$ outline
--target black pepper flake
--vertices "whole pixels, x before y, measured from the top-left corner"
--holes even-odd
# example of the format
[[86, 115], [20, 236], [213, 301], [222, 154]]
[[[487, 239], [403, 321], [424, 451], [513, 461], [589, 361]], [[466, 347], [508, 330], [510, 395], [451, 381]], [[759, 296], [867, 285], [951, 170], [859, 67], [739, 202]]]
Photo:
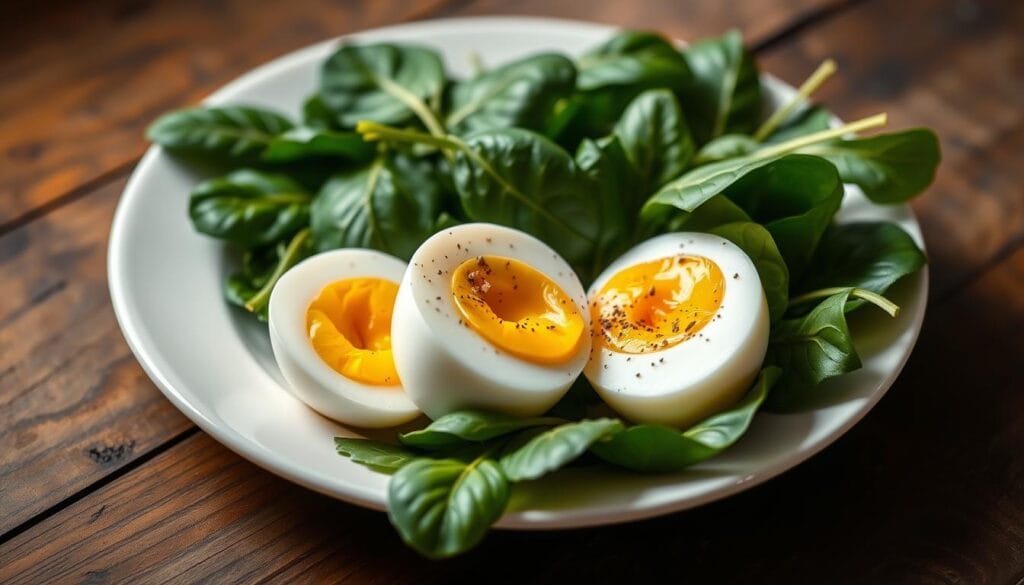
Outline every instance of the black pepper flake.
[[739, 274], [734, 272], [733, 279], [739, 279]]
[[635, 375], [636, 378], [641, 378], [641, 375], [638, 371]]

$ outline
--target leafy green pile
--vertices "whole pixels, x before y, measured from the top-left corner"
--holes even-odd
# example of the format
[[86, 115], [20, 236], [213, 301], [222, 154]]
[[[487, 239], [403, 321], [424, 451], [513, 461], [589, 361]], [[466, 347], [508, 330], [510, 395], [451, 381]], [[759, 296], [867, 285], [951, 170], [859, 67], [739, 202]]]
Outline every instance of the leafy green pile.
[[189, 213], [195, 229], [241, 250], [240, 269], [226, 280], [226, 299], [263, 319], [272, 286], [289, 267], [314, 252], [342, 247], [368, 247], [408, 259], [422, 241], [444, 227], [475, 220], [515, 227], [540, 238], [564, 256], [587, 284], [614, 258], [643, 239], [669, 231], [707, 231], [735, 242], [754, 260], [769, 302], [772, 325], [769, 353], [759, 379], [740, 404], [685, 431], [652, 425], [629, 426], [612, 417], [589, 418], [602, 407], [582, 378], [546, 418], [521, 419], [481, 412], [455, 412], [400, 438], [400, 446], [359, 439], [337, 439], [338, 451], [363, 465], [393, 473], [389, 491], [390, 518], [408, 543], [428, 556], [447, 557], [475, 545], [506, 508], [511, 483], [535, 479], [582, 457], [642, 472], [678, 470], [713, 456], [737, 441], [762, 403], [776, 409], [798, 408], [819, 392], [821, 382], [861, 367], [845, 316], [868, 302], [895, 316], [898, 307], [883, 296], [893, 283], [923, 266], [926, 258], [903, 229], [886, 222], [833, 224], [847, 182], [857, 185], [876, 204], [897, 204], [911, 199], [931, 182], [940, 157], [936, 136], [925, 128], [858, 139], [855, 133], [885, 124], [884, 114], [834, 128], [830, 113], [807, 100], [835, 68], [827, 61], [801, 87], [795, 99], [766, 116], [759, 71], [735, 31], [679, 49], [658, 34], [625, 31], [574, 60], [558, 54], [535, 55], [457, 80], [447, 78], [440, 56], [425, 47], [384, 44], [340, 47], [322, 66], [319, 90], [304, 103], [301, 124], [264, 109], [240, 106], [199, 107], [166, 114], [149, 127], [149, 138], [171, 151], [227, 173], [199, 184], [190, 196]]

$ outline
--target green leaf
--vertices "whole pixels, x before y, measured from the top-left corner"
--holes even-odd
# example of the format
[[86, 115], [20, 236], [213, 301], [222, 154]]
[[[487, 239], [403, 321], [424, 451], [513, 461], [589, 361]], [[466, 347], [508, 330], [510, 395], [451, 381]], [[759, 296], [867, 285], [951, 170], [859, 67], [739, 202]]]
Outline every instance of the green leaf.
[[614, 419], [597, 419], [568, 423], [537, 433], [528, 431], [521, 440], [507, 449], [499, 462], [506, 477], [513, 482], [533, 480], [560, 468], [579, 457], [597, 442], [612, 436], [623, 428], [622, 423]]
[[538, 237], [556, 250], [569, 262], [575, 264], [588, 258], [598, 241], [601, 224], [600, 210], [594, 205], [588, 183], [580, 174], [572, 158], [564, 150], [541, 135], [520, 129], [511, 128], [478, 132], [467, 137], [463, 147], [456, 150], [453, 177], [465, 212], [470, 220], [490, 222], [517, 228]]
[[335, 114], [324, 102], [319, 94], [314, 94], [308, 98], [303, 104], [302, 118], [304, 126], [318, 130], [340, 130], [337, 118]]
[[242, 270], [229, 276], [225, 284], [225, 296], [229, 303], [240, 307], [253, 314], [261, 321], [268, 321], [267, 309], [270, 295], [278, 279], [289, 269], [311, 253], [311, 248], [308, 228], [300, 231], [287, 242], [282, 242], [260, 249], [247, 251], [243, 258]]
[[804, 155], [787, 155], [771, 163], [754, 169], [724, 189], [725, 194], [747, 212], [754, 221], [763, 224], [771, 234], [788, 267], [791, 278], [799, 278], [808, 264], [821, 237], [840, 205], [843, 197], [843, 185], [833, 165], [821, 158]]
[[642, 182], [634, 165], [630, 161], [618, 137], [613, 135], [597, 140], [583, 139], [576, 153], [576, 163], [581, 172], [590, 182], [594, 200], [600, 212], [601, 224], [598, 240], [589, 272], [580, 275], [582, 280], [586, 282], [606, 267], [611, 260], [626, 250], [631, 244], [631, 232], [635, 215], [642, 204], [644, 193], [641, 187]]
[[687, 231], [705, 232], [725, 224], [739, 222], [749, 222], [750, 218], [744, 211], [724, 195], [717, 195], [712, 197], [691, 212], [687, 213], [680, 212], [667, 224], [665, 232]]
[[562, 55], [549, 53], [531, 56], [487, 71], [468, 80], [455, 83], [450, 91], [450, 102], [445, 124], [451, 132], [461, 134], [484, 129], [519, 127], [540, 131], [545, 129], [556, 103], [571, 94], [575, 83], [575, 68], [572, 62]]
[[834, 117], [832, 113], [820, 106], [814, 106], [799, 112], [790, 120], [786, 122], [765, 140], [764, 144], [769, 145], [781, 143], [800, 137], [815, 133], [829, 128]]
[[693, 77], [692, 83], [683, 90], [680, 98], [697, 143], [702, 144], [727, 133], [751, 134], [759, 123], [762, 111], [762, 98], [759, 74], [752, 55], [744, 48], [739, 31], [731, 31], [720, 37], [704, 40], [687, 47], [683, 53]]
[[881, 204], [902, 203], [921, 193], [932, 182], [941, 157], [938, 139], [932, 130], [925, 129], [913, 129], [904, 132], [878, 135], [867, 138], [842, 140], [807, 147], [799, 151], [824, 157], [835, 165], [843, 182], [857, 184], [873, 202]]
[[405, 465], [392, 476], [388, 489], [388, 516], [404, 541], [423, 555], [433, 558], [446, 558], [468, 550], [480, 541], [494, 522], [503, 514], [509, 498], [509, 484], [497, 463], [484, 454], [469, 462], [453, 459], [419, 459]]
[[434, 232], [435, 221], [440, 211], [440, 189], [429, 164], [399, 155], [380, 154], [369, 166], [336, 175], [324, 185], [312, 204], [311, 215], [312, 234], [318, 250], [352, 247], [373, 248], [407, 260], [419, 245]]
[[[896, 224], [885, 222], [855, 222], [830, 226], [822, 237], [811, 265], [797, 288], [797, 293], [836, 287], [858, 288], [882, 294], [894, 283], [904, 276], [917, 272], [926, 262], [926, 256], [917, 246], [912, 237]], [[863, 301], [850, 301], [847, 310], [860, 305]]]
[[400, 435], [399, 440], [405, 445], [426, 450], [446, 449], [469, 442], [482, 442], [531, 427], [556, 425], [566, 422], [562, 419], [550, 417], [538, 417], [522, 418], [499, 413], [469, 410], [448, 413], [434, 421], [426, 428]]
[[614, 465], [639, 472], [662, 472], [677, 471], [710, 458], [734, 444], [747, 430], [754, 416], [780, 375], [778, 368], [766, 367], [761, 373], [753, 387], [737, 405], [726, 411], [715, 415], [683, 432], [666, 426], [645, 424], [630, 427], [614, 435], [608, 441], [596, 443], [591, 449], [597, 456]]
[[341, 455], [349, 458], [354, 462], [365, 466], [376, 471], [387, 473], [393, 472], [416, 459], [417, 455], [396, 445], [367, 439], [355, 438], [335, 437], [335, 445], [337, 452]]
[[261, 156], [264, 161], [276, 163], [284, 163], [308, 158], [331, 157], [357, 161], [366, 161], [374, 154], [374, 148], [363, 140], [359, 134], [352, 132], [342, 132], [304, 127], [300, 127], [287, 131], [272, 140]]
[[308, 223], [310, 196], [298, 185], [285, 176], [244, 169], [233, 172], [225, 177], [207, 180], [197, 186], [190, 195], [189, 214], [194, 228], [201, 233], [233, 243], [244, 248], [256, 247], [274, 243], [290, 236]]
[[787, 267], [771, 235], [765, 227], [752, 222], [729, 223], [715, 228], [709, 232], [731, 241], [743, 250], [755, 265], [765, 293], [772, 323], [783, 317], [786, 310], [789, 296], [789, 275]]
[[812, 397], [817, 386], [823, 381], [861, 368], [861, 362], [854, 346], [845, 317], [845, 307], [849, 298], [849, 291], [845, 291], [824, 300], [803, 318], [779, 321], [773, 328], [766, 363], [778, 366], [783, 372], [769, 402], [771, 408], [778, 410], [789, 410], [798, 407]]
[[335, 114], [342, 127], [353, 128], [360, 120], [371, 120], [387, 124], [397, 124], [407, 121], [423, 103], [438, 99], [445, 82], [445, 76], [440, 58], [435, 51], [412, 45], [373, 44], [369, 45], [346, 45], [339, 48], [324, 64], [321, 71], [320, 94], [322, 100]]
[[258, 159], [260, 154], [277, 135], [292, 128], [292, 123], [280, 114], [264, 109], [242, 106], [221, 106], [183, 109], [163, 115], [148, 127], [147, 134], [148, 139], [172, 151], [212, 155], [242, 162], [251, 162]]
[[685, 170], [694, 154], [694, 145], [687, 125], [675, 96], [669, 90], [650, 90], [641, 94], [630, 103], [615, 127], [614, 132], [621, 142], [627, 156], [637, 170], [643, 182], [641, 192], [646, 196], [678, 176]]
[[749, 136], [740, 134], [726, 134], [713, 139], [702, 147], [695, 157], [695, 164], [700, 165], [748, 155], [760, 148], [761, 144]]

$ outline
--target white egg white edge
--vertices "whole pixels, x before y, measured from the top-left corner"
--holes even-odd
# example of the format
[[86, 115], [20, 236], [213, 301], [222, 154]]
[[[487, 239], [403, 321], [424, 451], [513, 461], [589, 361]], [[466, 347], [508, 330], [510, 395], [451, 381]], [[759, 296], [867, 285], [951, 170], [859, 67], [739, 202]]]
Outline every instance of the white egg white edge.
[[[766, 299], [755, 267], [747, 255], [732, 242], [711, 234], [681, 232], [662, 235], [643, 242], [624, 254], [605, 269], [589, 289], [591, 298], [618, 272], [636, 264], [682, 254], [704, 256], [715, 262], [722, 272], [726, 288], [717, 316], [692, 337], [666, 349], [639, 354], [630, 354], [611, 351], [595, 339], [591, 359], [585, 370], [585, 375], [605, 402], [622, 415], [633, 420], [677, 426], [694, 422], [694, 412], [704, 410], [708, 405], [733, 402], [739, 398], [753, 380], [764, 359], [769, 335], [769, 323]], [[722, 391], [731, 394], [722, 398]]]
[[[585, 292], [576, 274], [564, 259], [542, 241], [520, 231], [492, 224], [473, 223], [442, 230], [424, 242], [411, 259], [399, 292], [393, 319], [393, 349], [398, 370], [410, 396], [429, 417], [434, 418], [452, 411], [467, 408], [491, 410], [521, 416], [539, 415], [555, 404], [580, 374], [589, 356], [590, 345], [589, 324]], [[502, 256], [526, 263], [550, 278], [573, 300], [587, 328], [576, 354], [562, 365], [535, 364], [502, 351], [464, 324], [452, 295], [452, 273], [463, 262], [481, 256]]]
[[380, 278], [400, 283], [406, 268], [405, 262], [377, 251], [361, 249], [339, 249], [312, 256], [287, 271], [274, 287], [269, 304], [269, 329], [273, 351], [279, 367], [293, 394], [321, 414], [344, 423], [367, 428], [391, 427], [407, 422], [419, 415], [419, 410], [400, 386], [375, 386], [352, 380], [337, 372], [319, 357], [308, 336], [306, 323], [308, 307], [326, 285], [342, 279], [362, 277]]

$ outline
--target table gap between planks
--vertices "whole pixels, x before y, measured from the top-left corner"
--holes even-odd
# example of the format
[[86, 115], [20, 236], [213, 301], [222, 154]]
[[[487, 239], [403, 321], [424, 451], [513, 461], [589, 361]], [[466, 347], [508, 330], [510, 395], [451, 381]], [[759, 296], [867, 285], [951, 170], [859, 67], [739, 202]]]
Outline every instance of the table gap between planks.
[[[446, 582], [489, 573], [503, 579], [652, 578], [665, 572], [698, 581], [759, 582], [1016, 583], [1024, 574], [1024, 447], [1022, 373], [1013, 363], [1024, 353], [1024, 196], [1021, 192], [1024, 101], [1024, 8], [1007, 1], [831, 1], [594, 3], [417, 1], [346, 5], [314, 0], [295, 1], [272, 17], [240, 0], [143, 3], [115, 0], [89, 4], [15, 2], [0, 10], [19, 14], [19, 28], [1, 36], [0, 74], [20, 81], [0, 88], [0, 108], [18, 115], [0, 118], [0, 149], [4, 159], [0, 190], [0, 543], [0, 581], [315, 581]], [[557, 533], [495, 533], [475, 552], [447, 564], [426, 563], [403, 547], [383, 517], [306, 491], [254, 467], [194, 428], [147, 380], [122, 340], [110, 309], [105, 276], [106, 241], [113, 210], [131, 168], [146, 146], [140, 133], [155, 114], [193, 102], [259, 62], [337, 34], [409, 19], [493, 13], [538, 14], [657, 29], [680, 38], [698, 38], [736, 26], [756, 48], [762, 68], [796, 84], [825, 57], [836, 57], [841, 71], [820, 96], [843, 119], [888, 110], [894, 128], [931, 125], [942, 138], [945, 159], [934, 186], [914, 205], [929, 243], [933, 280], [932, 304], [918, 348], [890, 395], [855, 429], [820, 456], [760, 488], [698, 510], [620, 527]]]

